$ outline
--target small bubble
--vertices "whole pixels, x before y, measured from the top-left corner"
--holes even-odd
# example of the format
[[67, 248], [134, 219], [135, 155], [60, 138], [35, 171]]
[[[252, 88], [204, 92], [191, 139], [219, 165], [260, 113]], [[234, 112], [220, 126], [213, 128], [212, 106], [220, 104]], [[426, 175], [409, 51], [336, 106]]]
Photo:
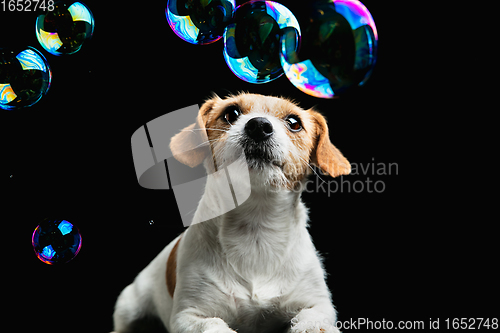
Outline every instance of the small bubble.
[[187, 1], [183, 0], [168, 0], [165, 12], [168, 23], [177, 36], [190, 43], [199, 45], [208, 44], [215, 42], [222, 38], [225, 28], [232, 18], [234, 9], [236, 4], [235, 0], [213, 0], [208, 1], [192, 0]]
[[36, 36], [41, 46], [48, 52], [57, 56], [74, 54], [79, 51], [84, 43], [92, 37], [94, 29], [94, 18], [89, 8], [83, 3], [76, 1], [69, 1], [65, 2], [56, 2], [53, 7], [53, 10], [41, 12], [38, 16], [36, 22]]
[[66, 220], [56, 220], [46, 219], [40, 223], [34, 231], [32, 237], [32, 244], [38, 258], [43, 262], [50, 265], [66, 263], [73, 259], [79, 252], [82, 244], [82, 237], [77, 227]]

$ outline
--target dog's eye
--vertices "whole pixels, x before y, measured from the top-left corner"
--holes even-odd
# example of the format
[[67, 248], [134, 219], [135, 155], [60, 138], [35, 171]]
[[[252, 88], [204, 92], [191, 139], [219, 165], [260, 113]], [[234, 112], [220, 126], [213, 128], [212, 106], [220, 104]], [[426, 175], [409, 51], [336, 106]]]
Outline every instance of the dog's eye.
[[240, 116], [241, 112], [237, 106], [230, 106], [225, 110], [223, 114], [223, 118], [230, 124], [234, 123], [238, 118]]
[[301, 130], [302, 129], [302, 125], [299, 117], [295, 115], [288, 115], [285, 120], [288, 128], [293, 132], [297, 132]]

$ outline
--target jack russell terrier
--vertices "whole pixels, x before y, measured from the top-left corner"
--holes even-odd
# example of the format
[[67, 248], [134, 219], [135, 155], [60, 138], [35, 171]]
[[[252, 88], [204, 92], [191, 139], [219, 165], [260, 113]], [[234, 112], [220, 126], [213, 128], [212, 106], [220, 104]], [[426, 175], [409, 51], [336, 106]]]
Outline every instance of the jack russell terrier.
[[[308, 211], [301, 199], [301, 189], [312, 169], [311, 163], [333, 177], [350, 174], [350, 163], [330, 141], [325, 117], [313, 110], [304, 110], [292, 102], [281, 98], [244, 93], [223, 99], [215, 96], [201, 106], [196, 123], [172, 137], [170, 146], [175, 158], [184, 164], [194, 167], [211, 159], [218, 169], [243, 151], [249, 171], [251, 191], [247, 200], [235, 209], [202, 223], [193, 224], [174, 240], [123, 290], [116, 303], [114, 315], [114, 330], [119, 333], [133, 333], [134, 322], [146, 317], [158, 317], [170, 333], [300, 333], [338, 333], [336, 326], [336, 314], [326, 282], [324, 268], [308, 232]], [[212, 157], [190, 152], [189, 134], [196, 129], [205, 130]], [[219, 204], [209, 194], [217, 189], [207, 180], [204, 194], [194, 216]]]

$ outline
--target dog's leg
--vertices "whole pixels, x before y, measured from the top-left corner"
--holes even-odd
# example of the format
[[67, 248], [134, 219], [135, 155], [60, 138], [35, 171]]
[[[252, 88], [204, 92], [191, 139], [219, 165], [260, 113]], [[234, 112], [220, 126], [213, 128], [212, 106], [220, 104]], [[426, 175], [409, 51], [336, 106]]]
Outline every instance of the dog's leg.
[[186, 309], [176, 314], [172, 319], [172, 333], [237, 333], [230, 328], [226, 322], [220, 318], [203, 316], [197, 310], [193, 309]]
[[328, 303], [315, 306], [311, 308], [302, 309], [291, 321], [292, 325], [288, 333], [340, 333], [335, 324], [336, 318], [336, 314], [332, 305]]
[[146, 311], [148, 308], [145, 296], [139, 297], [136, 289], [136, 285], [132, 283], [125, 288], [120, 295], [115, 306], [115, 310], [113, 315], [114, 325], [114, 331], [117, 333], [133, 333], [133, 323], [147, 315]]
[[[116, 303], [113, 317], [114, 321], [114, 332], [119, 333], [138, 332], [140, 327], [143, 331], [151, 326], [156, 326], [159, 322], [163, 327], [163, 322], [168, 322], [170, 315], [172, 304], [172, 299], [168, 293], [166, 279], [166, 264], [172, 250], [179, 240], [180, 236], [167, 245], [164, 249], [135, 279], [134, 282], [125, 288], [120, 295]], [[154, 320], [157, 318], [161, 320]]]

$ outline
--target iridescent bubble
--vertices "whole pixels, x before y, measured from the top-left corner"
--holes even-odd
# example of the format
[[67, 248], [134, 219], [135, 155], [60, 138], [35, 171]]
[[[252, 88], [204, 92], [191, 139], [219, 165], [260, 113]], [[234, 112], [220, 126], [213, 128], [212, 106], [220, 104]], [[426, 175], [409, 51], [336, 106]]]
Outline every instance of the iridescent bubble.
[[361, 2], [354, 0], [321, 0], [312, 3], [309, 7], [307, 20], [311, 23], [304, 29], [300, 51], [293, 53], [295, 36], [291, 30], [282, 39], [282, 46], [281, 63], [288, 79], [300, 90], [310, 95], [323, 98], [332, 98], [344, 92], [353, 87], [363, 85], [369, 78], [376, 60], [378, 35], [372, 16], [365, 6]]
[[20, 49], [12, 49], [4, 48], [0, 49], [0, 108], [7, 110], [17, 109], [31, 106], [38, 102], [49, 90], [52, 76], [48, 63], [43, 55], [36, 49], [30, 46]]
[[210, 44], [222, 38], [224, 30], [232, 17], [235, 6], [235, 0], [168, 0], [165, 12], [168, 23], [177, 36], [186, 41], [193, 44]]
[[294, 39], [297, 45], [300, 37], [300, 28], [297, 20], [290, 10], [277, 2], [269, 1], [249, 1], [236, 8], [234, 15], [234, 23], [228, 25], [224, 34], [224, 57], [228, 66], [236, 76], [245, 81], [252, 83], [264, 83], [269, 82], [281, 76], [283, 71], [280, 61], [280, 38], [287, 33], [294, 34]]
[[82, 238], [78, 228], [71, 223], [65, 220], [55, 220], [45, 219], [34, 231], [32, 237], [32, 244], [37, 257], [43, 262], [51, 265], [69, 262], [71, 260], [77, 255], [81, 248]]
[[81, 2], [75, 1], [62, 1], [54, 3], [54, 10], [41, 12], [38, 16], [36, 22], [36, 35], [39, 42], [46, 51], [56, 56], [73, 54], [79, 51], [86, 40], [91, 39], [94, 28], [94, 18], [89, 8]]

